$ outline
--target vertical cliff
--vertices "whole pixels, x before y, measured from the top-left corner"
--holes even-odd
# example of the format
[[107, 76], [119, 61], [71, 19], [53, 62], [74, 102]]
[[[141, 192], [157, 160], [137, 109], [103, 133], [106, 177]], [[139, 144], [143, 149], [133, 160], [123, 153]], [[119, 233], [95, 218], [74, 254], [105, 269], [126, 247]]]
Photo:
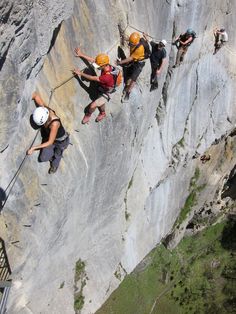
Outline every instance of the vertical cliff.
[[[144, 2], [140, 0], [60, 1], [37, 1], [5, 1], [1, 8], [1, 31], [3, 35], [0, 49], [2, 118], [0, 128], [1, 148], [1, 189], [5, 189], [24, 157], [35, 135], [28, 120], [35, 106], [30, 99], [32, 91], [37, 89], [47, 103], [54, 87], [50, 105], [61, 118], [71, 135], [71, 144], [65, 153], [58, 172], [52, 176], [47, 175], [48, 165], [37, 163], [37, 153], [27, 158], [0, 218], [6, 225], [1, 231], [8, 243], [8, 250], [13, 272], [13, 279], [9, 307], [9, 313], [73, 313], [75, 264], [79, 260], [83, 262], [83, 277], [86, 283], [83, 287], [84, 303], [82, 313], [94, 313], [121, 281], [171, 229], [188, 195], [189, 183], [195, 172], [197, 160], [191, 158], [197, 153], [202, 154], [214, 141], [231, 132], [235, 123], [235, 63], [236, 45], [234, 33], [236, 4], [232, 1], [205, 1], [204, 5], [199, 1], [152, 1]], [[117, 49], [120, 39], [119, 27], [129, 34], [134, 30], [132, 26], [149, 33], [157, 39], [167, 38], [169, 62], [161, 78], [158, 90], [150, 93], [149, 88], [150, 65], [148, 61], [128, 103], [120, 104], [121, 88], [107, 106], [107, 118], [98, 124], [93, 121], [88, 125], [81, 125], [84, 107], [90, 102], [89, 95], [75, 78], [59, 87], [55, 88], [69, 78], [74, 67], [85, 68], [83, 61], [74, 57], [73, 50], [78, 45], [91, 56], [103, 51], [109, 52], [113, 63], [117, 56]], [[190, 48], [180, 68], [172, 69], [176, 52], [175, 47], [171, 45], [172, 37], [184, 31], [189, 27], [193, 28], [199, 36]], [[213, 41], [212, 29], [217, 26], [223, 26], [228, 30], [230, 42], [213, 57]], [[222, 171], [207, 182], [215, 191], [225, 175]], [[230, 172], [233, 161], [225, 171]], [[35, 141], [40, 142], [39, 135]], [[14, 245], [9, 243], [20, 241]]]

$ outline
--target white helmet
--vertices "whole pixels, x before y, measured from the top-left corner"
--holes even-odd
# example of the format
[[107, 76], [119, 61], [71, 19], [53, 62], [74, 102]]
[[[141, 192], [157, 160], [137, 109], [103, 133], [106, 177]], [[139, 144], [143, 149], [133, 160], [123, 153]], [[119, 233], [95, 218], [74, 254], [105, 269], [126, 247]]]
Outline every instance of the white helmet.
[[38, 107], [34, 110], [33, 115], [33, 120], [38, 126], [42, 126], [47, 120], [49, 115], [49, 110], [47, 108], [43, 107]]
[[165, 47], [167, 45], [167, 41], [164, 39], [163, 39], [159, 42], [162, 43]]

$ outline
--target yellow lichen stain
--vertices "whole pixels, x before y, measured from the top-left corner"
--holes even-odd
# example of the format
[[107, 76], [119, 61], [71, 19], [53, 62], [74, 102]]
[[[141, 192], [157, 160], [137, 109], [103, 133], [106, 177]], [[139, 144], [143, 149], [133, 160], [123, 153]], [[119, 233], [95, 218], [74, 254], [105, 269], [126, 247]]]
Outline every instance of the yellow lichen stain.
[[234, 158], [233, 143], [232, 138], [230, 137], [228, 137], [225, 143], [225, 156], [229, 161], [233, 159]]

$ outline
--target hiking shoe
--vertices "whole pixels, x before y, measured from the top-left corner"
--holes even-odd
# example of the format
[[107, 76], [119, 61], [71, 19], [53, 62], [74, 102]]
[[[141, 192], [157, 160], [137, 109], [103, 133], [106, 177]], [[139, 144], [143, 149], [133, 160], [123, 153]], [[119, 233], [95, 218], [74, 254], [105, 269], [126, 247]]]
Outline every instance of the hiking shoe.
[[158, 88], [158, 84], [152, 84], [150, 88], [150, 92]]
[[97, 122], [101, 121], [102, 119], [106, 117], [106, 115], [105, 110], [104, 112], [100, 112], [96, 119], [94, 120]]
[[51, 165], [48, 172], [49, 174], [53, 174], [57, 171], [58, 167]]
[[82, 121], [82, 124], [87, 124], [89, 121], [91, 117], [91, 114], [85, 114], [85, 115]]

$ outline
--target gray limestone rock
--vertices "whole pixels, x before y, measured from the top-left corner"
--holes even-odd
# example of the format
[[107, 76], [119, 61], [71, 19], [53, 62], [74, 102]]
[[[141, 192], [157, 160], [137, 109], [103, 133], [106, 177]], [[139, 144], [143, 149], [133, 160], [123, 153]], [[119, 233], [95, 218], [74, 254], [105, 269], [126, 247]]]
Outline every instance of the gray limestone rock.
[[[71, 144], [65, 153], [59, 169], [54, 176], [47, 175], [49, 164], [38, 164], [36, 152], [27, 158], [1, 214], [7, 224], [8, 239], [21, 241], [17, 246], [9, 245], [8, 250], [13, 272], [13, 282], [9, 302], [9, 313], [73, 314], [74, 280], [75, 263], [80, 259], [84, 261], [88, 279], [83, 290], [85, 302], [81, 313], [87, 314], [95, 312], [120, 282], [171, 229], [188, 194], [189, 181], [193, 175], [197, 161], [191, 157], [197, 152], [201, 154], [216, 140], [234, 128], [235, 120], [235, 68], [236, 40], [234, 35], [236, 2], [232, 1], [194, 1], [187, 0], [175, 1], [130, 1], [126, 0], [50, 1], [30, 1], [5, 1], [0, 6], [1, 17], [0, 72], [1, 88], [0, 92], [1, 106], [0, 140], [1, 188], [5, 189], [17, 170], [36, 133], [30, 126], [29, 119], [34, 107], [31, 97], [32, 90], [37, 89], [48, 104], [51, 90], [69, 78], [74, 67], [85, 68], [83, 61], [74, 57], [73, 49], [79, 45], [88, 55], [94, 56], [101, 51], [108, 52], [113, 64], [117, 57], [117, 47], [120, 42], [119, 27], [126, 28], [126, 34], [133, 32], [135, 27], [152, 35], [157, 40], [164, 38], [168, 41], [168, 64], [161, 76], [158, 90], [149, 93], [150, 64], [148, 60], [128, 103], [120, 103], [122, 88], [117, 91], [107, 106], [107, 118], [100, 123], [94, 123], [95, 113], [89, 125], [81, 125], [84, 109], [91, 99], [75, 78], [54, 90], [50, 105], [60, 117], [71, 136]], [[174, 36], [184, 31], [189, 27], [193, 28], [198, 36], [188, 51], [182, 66], [172, 70], [177, 50], [171, 44]], [[223, 25], [228, 31], [230, 41], [214, 56], [213, 28]], [[212, 184], [216, 186], [222, 178], [215, 176]], [[114, 276], [118, 269], [120, 277]], [[40, 143], [40, 135], [35, 142]]]

